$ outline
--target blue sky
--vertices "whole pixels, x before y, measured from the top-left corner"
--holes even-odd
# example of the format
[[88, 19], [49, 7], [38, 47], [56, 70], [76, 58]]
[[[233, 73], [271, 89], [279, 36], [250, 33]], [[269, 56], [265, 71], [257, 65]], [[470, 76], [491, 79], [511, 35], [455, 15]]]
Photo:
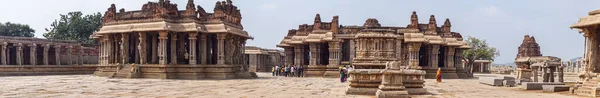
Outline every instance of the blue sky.
[[[495, 63], [506, 63], [513, 62], [517, 52], [517, 47], [521, 44], [524, 34], [534, 35], [540, 45], [543, 55], [556, 56], [564, 59], [568, 59], [581, 56], [583, 52], [583, 37], [574, 29], [570, 29], [569, 25], [574, 24], [581, 17], [587, 15], [588, 11], [598, 9], [600, 1], [596, 0], [556, 0], [457, 0], [451, 1], [447, 0], [233, 0], [234, 4], [241, 9], [243, 18], [242, 23], [246, 29], [255, 39], [249, 40], [247, 45], [253, 45], [268, 48], [276, 48], [275, 46], [287, 32], [287, 30], [297, 28], [299, 24], [312, 23], [315, 14], [319, 13], [324, 21], [330, 21], [333, 15], [339, 15], [341, 25], [362, 25], [367, 18], [377, 18], [383, 26], [406, 26], [409, 22], [409, 18], [412, 11], [417, 11], [421, 23], [427, 23], [430, 15], [435, 15], [440, 26], [445, 18], [450, 18], [453, 31], [459, 32], [464, 36], [472, 36], [486, 40], [490, 45], [500, 49], [501, 56], [496, 59]], [[0, 22], [11, 22], [27, 24], [36, 30], [36, 37], [40, 37], [55, 19], [59, 18], [59, 14], [65, 14], [72, 11], [81, 11], [86, 14], [97, 12], [103, 13], [114, 2], [118, 9], [123, 8], [127, 10], [138, 10], [149, 0], [11, 0], [2, 2], [4, 5], [0, 6]], [[195, 5], [200, 5], [211, 13], [216, 0], [195, 0]], [[187, 0], [170, 0], [178, 4], [180, 9], [184, 9]]]

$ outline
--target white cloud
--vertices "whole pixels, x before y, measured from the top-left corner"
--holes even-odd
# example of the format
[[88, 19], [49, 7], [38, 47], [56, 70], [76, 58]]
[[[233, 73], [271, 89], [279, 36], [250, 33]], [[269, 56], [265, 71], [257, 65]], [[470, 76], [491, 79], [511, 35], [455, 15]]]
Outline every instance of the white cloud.
[[494, 5], [486, 7], [482, 9], [481, 8], [481, 13], [486, 16], [493, 17], [503, 17], [507, 16], [507, 13], [506, 13], [502, 10], [496, 6], [492, 6]]
[[275, 4], [265, 3], [263, 4], [262, 4], [259, 6], [258, 7], [259, 11], [272, 11], [277, 9], [278, 7], [279, 6]]

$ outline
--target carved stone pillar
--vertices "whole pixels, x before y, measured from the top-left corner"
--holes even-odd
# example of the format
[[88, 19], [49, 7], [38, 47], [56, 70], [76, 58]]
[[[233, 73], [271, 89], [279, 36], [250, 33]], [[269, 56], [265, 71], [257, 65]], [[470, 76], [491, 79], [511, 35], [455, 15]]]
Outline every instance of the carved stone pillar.
[[189, 64], [197, 64], [196, 53], [196, 43], [197, 35], [199, 35], [195, 32], [188, 33], [189, 35], [189, 49], [190, 47], [189, 52], [189, 56], [188, 61], [189, 59]]
[[455, 53], [454, 58], [455, 56], [454, 61], [454, 67], [457, 68], [463, 68], [464, 66], [462, 64], [463, 53], [463, 49], [455, 49]]
[[403, 58], [402, 53], [402, 42], [401, 38], [396, 38], [395, 45], [395, 55], [397, 59], [397, 61], [401, 61], [399, 62], [404, 63], [404, 61], [402, 61], [402, 56]]
[[438, 65], [439, 60], [438, 62], [439, 56], [439, 49], [440, 49], [439, 45], [431, 45], [431, 47], [429, 59], [430, 62], [429, 65], [430, 63], [429, 67], [432, 68], [437, 69], [439, 64]]
[[139, 38], [139, 42], [137, 46], [139, 54], [139, 59], [140, 57], [139, 62], [141, 64], [147, 64], [147, 53], [146, 51], [148, 50], [146, 40], [146, 33], [144, 32], [139, 32], [138, 35], [139, 35], [138, 40]]
[[356, 45], [354, 44], [356, 44], [354, 40], [355, 39], [348, 40], [349, 42], [349, 60], [348, 60], [351, 64], [354, 60], [354, 58], [356, 54]]
[[409, 47], [408, 45], [409, 51], [409, 67], [412, 68], [420, 68], [419, 63], [419, 53], [421, 45], [421, 43], [409, 43]]
[[22, 43], [17, 43], [16, 48], [17, 51], [16, 56], [16, 61], [17, 65], [22, 65], [23, 60], [23, 56], [22, 53], [23, 55], [22, 51], [23, 53], [22, 49], [23, 51], [22, 46], [23, 46]]
[[121, 50], [121, 54], [122, 64], [126, 64], [129, 63], [129, 52], [128, 54], [129, 50], [128, 52], [129, 48], [129, 34], [127, 33], [120, 33], [122, 34], [121, 39], [121, 44], [120, 48]]
[[72, 50], [73, 46], [71, 45], [70, 44], [67, 48], [67, 55], [68, 61], [68, 65], [73, 65], [72, 62], [73, 62], [72, 59]]
[[446, 57], [445, 64], [446, 64], [445, 68], [452, 68], [456, 67], [454, 65], [454, 60], [455, 56], [454, 58], [455, 51], [455, 47], [448, 46], [445, 51], [446, 51], [446, 55], [445, 53]]
[[[158, 51], [160, 50], [157, 44], [159, 44], [159, 42], [157, 40], [157, 38], [160, 38], [159, 36], [156, 36], [156, 34], [151, 34], [151, 37], [150, 37], [152, 41], [151, 45], [152, 43], [151, 63], [154, 64], [159, 63], [158, 60], [159, 56], [158, 55]], [[166, 35], [163, 36], [166, 38]], [[166, 30], [164, 33], [166, 34]], [[158, 39], [159, 40], [161, 39]]]
[[225, 40], [227, 35], [222, 33], [218, 34], [217, 33], [217, 38], [218, 42], [217, 49], [218, 54], [217, 57], [218, 55], [217, 60], [217, 64], [225, 64]]
[[29, 62], [30, 60], [30, 65], [36, 65], [36, 60], [37, 56], [36, 55], [36, 51], [37, 45], [34, 43], [32, 43], [29, 45], [30, 49], [30, 56], [29, 60], [30, 58]]
[[84, 61], [83, 57], [85, 52], [84, 51], [84, 47], [83, 46], [79, 46], [78, 50], [79, 49], [78, 61], [78, 65], [83, 65], [83, 59]]
[[177, 39], [177, 33], [171, 33], [171, 41], [170, 46], [171, 50], [170, 48], [171, 59], [170, 64], [176, 65], [177, 63], [177, 49], [176, 45]]
[[340, 57], [339, 59], [340, 53], [340, 49], [341, 49], [339, 44], [340, 43], [336, 41], [334, 42], [329, 42], [329, 65], [334, 66], [338, 66], [340, 62]]
[[296, 45], [298, 46], [294, 46], [295, 52], [294, 50], [295, 54], [295, 65], [298, 66], [303, 66], [304, 64], [304, 46], [302, 45]]
[[200, 37], [199, 41], [200, 40], [199, 46], [200, 52], [200, 56], [196, 57], [199, 58], [201, 64], [207, 64], [208, 57], [207, 54], [207, 35], [203, 33], [201, 35], [200, 33], [199, 39]]
[[317, 50], [317, 44], [315, 43], [309, 43], [309, 48], [310, 54], [309, 65], [317, 65], [317, 53], [318, 55]]
[[[294, 56], [293, 58], [294, 54], [294, 50], [293, 49], [295, 48], [291, 47], [292, 48], [288, 47], [286, 48], [284, 48], [285, 56], [285, 65], [293, 65], [294, 63]], [[281, 66], [280, 64], [279, 66]]]
[[157, 53], [158, 51], [158, 56], [159, 64], [164, 65], [168, 64], [167, 63], [166, 53], [167, 48], [166, 44], [167, 46], [167, 38], [168, 40], [167, 33], [168, 35], [167, 31], [163, 31], [159, 32], [159, 44], [158, 49]]
[[3, 65], [8, 65], [7, 60], [8, 62], [7, 58], [7, 54], [6, 50], [7, 52], [7, 47], [8, 43], [6, 42], [2, 42], [1, 45], [1, 58], [0, 56], [1, 60], [0, 59], [1, 62], [0, 63]]

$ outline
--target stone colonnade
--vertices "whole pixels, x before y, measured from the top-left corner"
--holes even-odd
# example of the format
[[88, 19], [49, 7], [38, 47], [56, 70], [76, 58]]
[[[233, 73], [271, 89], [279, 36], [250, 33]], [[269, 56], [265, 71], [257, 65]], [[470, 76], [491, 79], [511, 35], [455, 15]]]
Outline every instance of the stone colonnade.
[[12, 41], [1, 41], [0, 44], [1, 45], [0, 50], [0, 64], [3, 65], [83, 65], [83, 54], [84, 56], [83, 46], [78, 44], [56, 43], [38, 43], [34, 42]]
[[580, 73], [580, 71], [582, 68], [582, 64], [581, 60], [576, 60], [578, 61], [564, 61], [562, 62], [563, 66], [564, 72], [569, 73]]
[[247, 62], [243, 55], [246, 38], [243, 38], [232, 34], [218, 33], [219, 34], [211, 33], [183, 32], [174, 32], [161, 31], [157, 32], [136, 32], [107, 34], [103, 34], [99, 37], [100, 41], [100, 57], [99, 61], [101, 65], [120, 64], [127, 64], [131, 63], [140, 64], [177, 65], [193, 65], [197, 64], [204, 65], [243, 65]]
[[[281, 54], [282, 52], [278, 50], [265, 50], [265, 52], [256, 53], [254, 52], [245, 52], [245, 55], [248, 59], [247, 65], [249, 65], [249, 71], [252, 72], [271, 72], [273, 66], [283, 66], [284, 64], [284, 55]], [[260, 49], [258, 51], [262, 50], [264, 49]]]

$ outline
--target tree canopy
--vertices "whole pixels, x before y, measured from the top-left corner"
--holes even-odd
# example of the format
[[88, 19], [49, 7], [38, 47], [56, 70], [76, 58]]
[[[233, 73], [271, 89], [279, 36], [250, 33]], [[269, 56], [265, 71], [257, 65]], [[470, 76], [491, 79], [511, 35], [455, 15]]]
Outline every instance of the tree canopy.
[[88, 15], [84, 15], [80, 12], [79, 11], [75, 12], [70, 12], [66, 15], [60, 14], [60, 19], [56, 20], [51, 24], [51, 28], [50, 29], [46, 28], [47, 33], [43, 34], [43, 36], [49, 39], [72, 40], [77, 41], [83, 43], [95, 43], [95, 41], [89, 38], [92, 33], [93, 35], [93, 32], [97, 31], [102, 24], [102, 16], [99, 12], [97, 13], [92, 14]]
[[464, 56], [465, 61], [467, 61], [467, 70], [469, 70], [469, 72], [472, 72], [472, 67], [474, 60], [492, 60], [492, 62], [495, 58], [496, 57], [500, 55], [499, 51], [495, 48], [494, 47], [490, 47], [486, 41], [484, 40], [478, 39], [474, 37], [469, 36], [467, 40], [466, 41], [472, 48], [468, 50], [465, 50], [463, 54]]
[[0, 36], [8, 36], [25, 37], [33, 37], [35, 32], [35, 30], [34, 30], [27, 25], [15, 23], [5, 22], [7, 23], [0, 23]]

